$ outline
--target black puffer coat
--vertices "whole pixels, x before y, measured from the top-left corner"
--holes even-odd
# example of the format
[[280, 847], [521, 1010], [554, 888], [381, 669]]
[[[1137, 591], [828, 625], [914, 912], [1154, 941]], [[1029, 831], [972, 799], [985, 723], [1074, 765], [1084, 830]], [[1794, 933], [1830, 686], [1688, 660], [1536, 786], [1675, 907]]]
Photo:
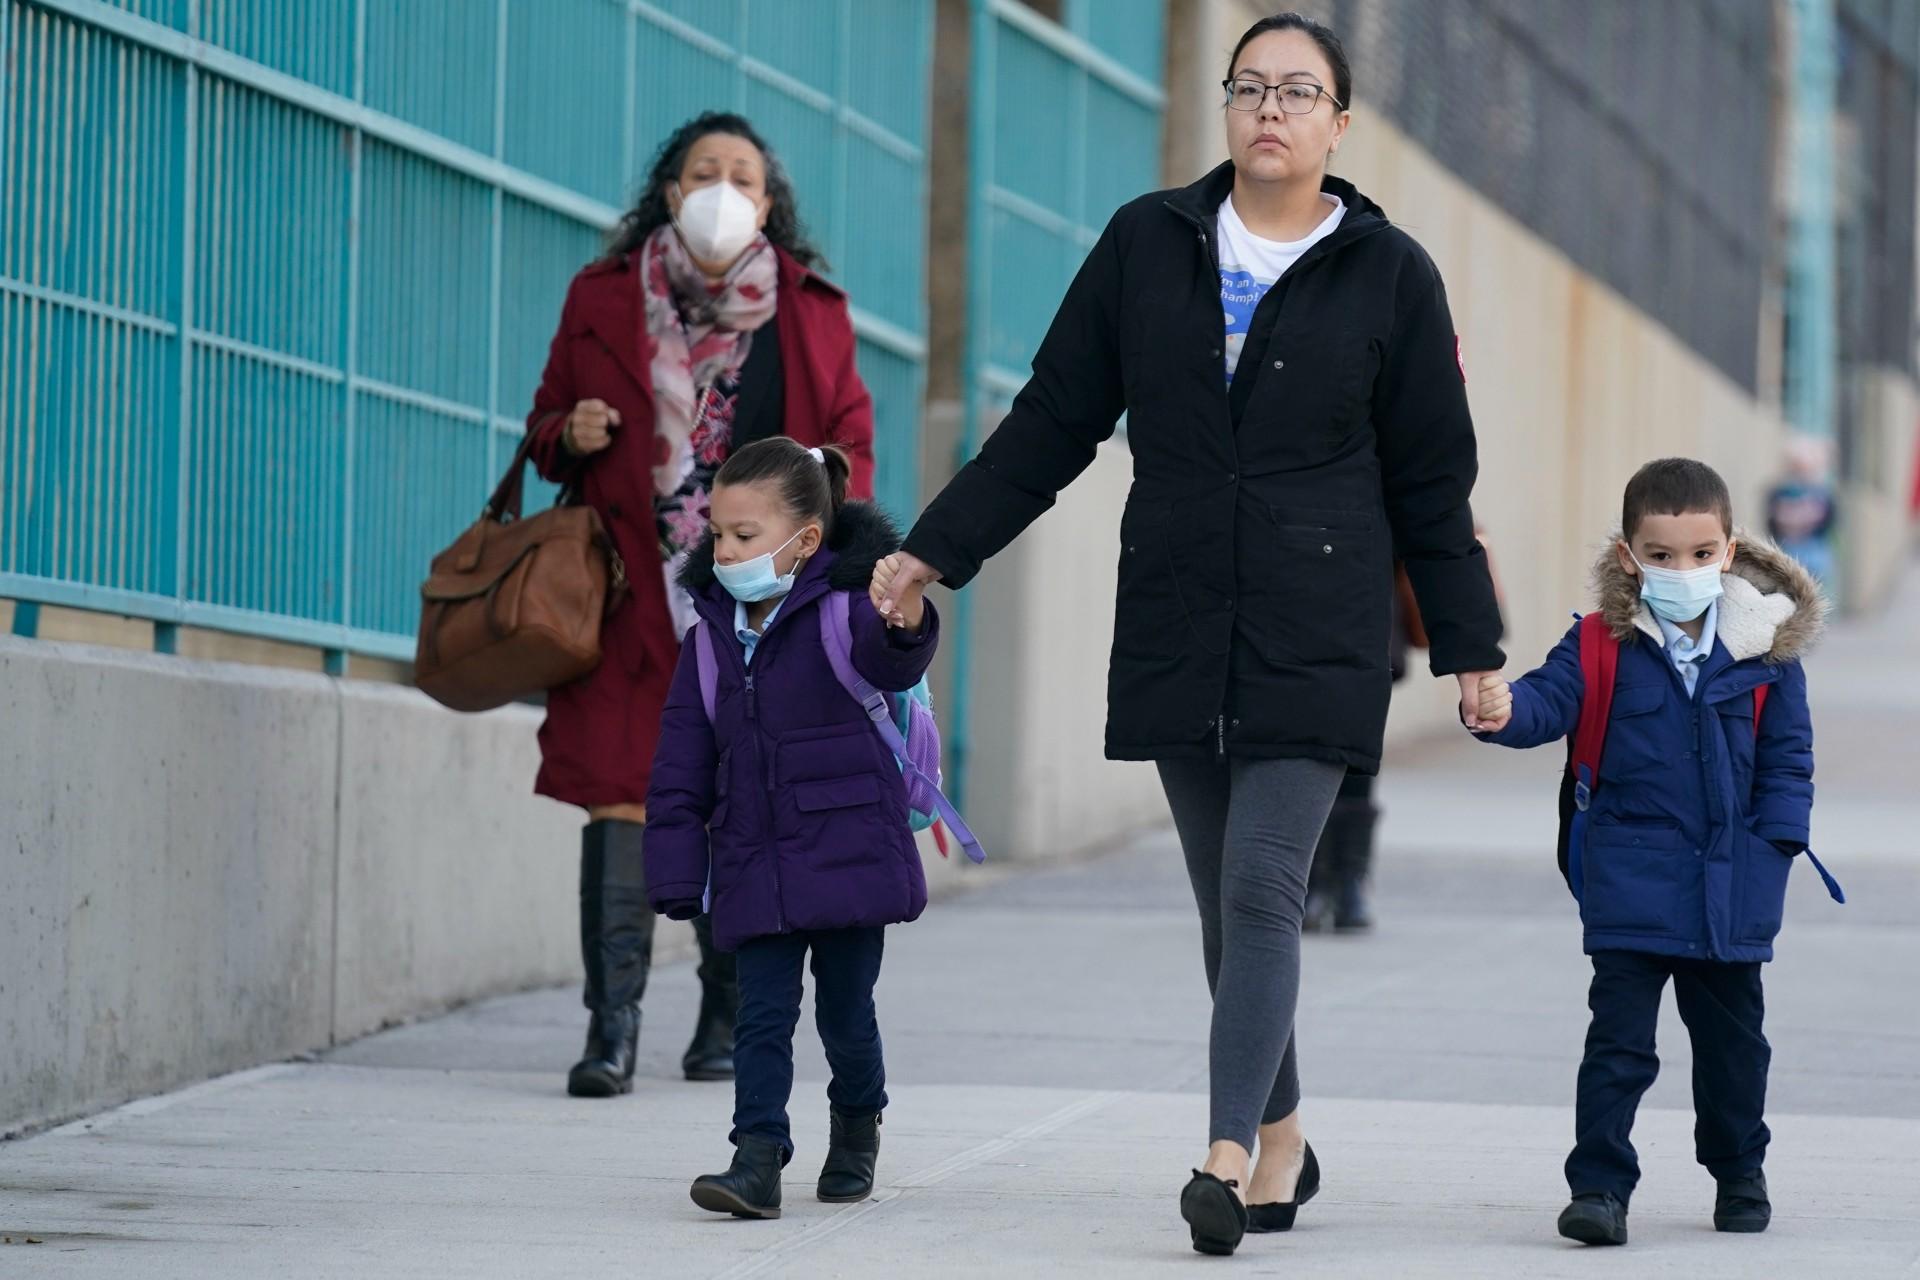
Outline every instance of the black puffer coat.
[[1427, 630], [1435, 675], [1499, 669], [1501, 622], [1468, 502], [1478, 464], [1455, 334], [1437, 269], [1421, 247], [1346, 181], [1325, 182], [1349, 210], [1336, 231], [1311, 249], [1266, 295], [1256, 313], [1229, 397], [1222, 359], [1224, 329], [1213, 221], [1234, 180], [1230, 163], [1189, 188], [1145, 196], [1118, 211], [1070, 287], [1007, 419], [920, 519], [905, 546], [958, 588], [1054, 502], [1126, 415], [1135, 477], [1120, 531], [1118, 610], [1110, 671], [1107, 755], [1120, 760], [1216, 755], [1320, 758], [1366, 772], [1377, 770], [1388, 701], [1393, 558], [1403, 556]]

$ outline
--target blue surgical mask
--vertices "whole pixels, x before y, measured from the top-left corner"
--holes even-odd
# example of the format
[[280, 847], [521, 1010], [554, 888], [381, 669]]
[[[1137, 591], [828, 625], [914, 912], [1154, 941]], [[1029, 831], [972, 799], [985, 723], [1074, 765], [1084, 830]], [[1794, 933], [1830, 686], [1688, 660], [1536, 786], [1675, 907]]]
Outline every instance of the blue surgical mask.
[[793, 588], [801, 562], [796, 562], [793, 571], [783, 575], [776, 573], [775, 557], [798, 539], [804, 527], [775, 550], [734, 565], [714, 564], [716, 579], [736, 600], [749, 605], [789, 594]]
[[1686, 571], [1661, 569], [1646, 566], [1633, 557], [1641, 575], [1640, 597], [1656, 615], [1676, 624], [1689, 622], [1702, 616], [1710, 605], [1724, 594], [1723, 578], [1724, 562]]

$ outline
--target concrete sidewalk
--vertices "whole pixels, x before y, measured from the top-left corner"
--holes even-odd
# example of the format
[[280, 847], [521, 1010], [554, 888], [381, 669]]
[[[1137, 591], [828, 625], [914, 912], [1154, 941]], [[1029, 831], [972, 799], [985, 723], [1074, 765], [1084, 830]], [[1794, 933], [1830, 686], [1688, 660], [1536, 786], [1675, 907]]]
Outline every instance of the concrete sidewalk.
[[[560, 1089], [584, 1020], [571, 990], [504, 998], [349, 1045], [319, 1062], [270, 1067], [138, 1104], [0, 1150], [0, 1273], [55, 1276], [573, 1276], [594, 1265], [659, 1276], [1137, 1275], [1197, 1265], [1176, 1212], [1177, 1190], [1204, 1152], [1206, 1003], [1190, 897], [1171, 837], [1153, 832], [1107, 858], [1050, 872], [986, 874], [914, 925], [892, 930], [880, 998], [892, 1086], [878, 1196], [862, 1206], [825, 1207], [810, 1196], [825, 1138], [824, 1063], [810, 1031], [797, 1047], [796, 1157], [780, 1222], [746, 1223], [701, 1214], [685, 1195], [693, 1175], [725, 1167], [730, 1090], [680, 1082], [676, 1060], [695, 1013], [694, 981], [684, 964], [661, 969], [647, 998], [640, 1086], [625, 1100], [577, 1103]], [[1308, 1128], [1325, 1168], [1325, 1190], [1290, 1236], [1250, 1237], [1231, 1268], [1313, 1276], [1737, 1276], [1913, 1276], [1920, 1267], [1920, 855], [1920, 795], [1910, 765], [1920, 712], [1920, 596], [1910, 590], [1884, 620], [1837, 635], [1812, 666], [1822, 774], [1815, 844], [1849, 889], [1850, 906], [1832, 906], [1806, 868], [1796, 874], [1778, 961], [1768, 972], [1775, 1228], [1763, 1237], [1718, 1237], [1710, 1227], [1711, 1181], [1692, 1162], [1686, 1036], [1670, 1012], [1660, 1034], [1666, 1066], [1635, 1131], [1646, 1168], [1626, 1252], [1589, 1253], [1554, 1236], [1587, 976], [1571, 904], [1552, 867], [1554, 752], [1519, 755], [1455, 740], [1403, 753], [1388, 765], [1377, 935], [1309, 940], [1300, 1027]]]

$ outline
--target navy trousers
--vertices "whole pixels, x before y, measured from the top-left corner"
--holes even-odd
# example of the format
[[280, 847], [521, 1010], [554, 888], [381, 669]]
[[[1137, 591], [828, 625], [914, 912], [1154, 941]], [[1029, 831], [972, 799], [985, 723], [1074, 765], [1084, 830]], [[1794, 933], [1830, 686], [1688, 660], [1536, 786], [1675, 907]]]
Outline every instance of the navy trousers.
[[1578, 1079], [1575, 1146], [1564, 1170], [1572, 1193], [1607, 1192], [1627, 1203], [1640, 1175], [1630, 1133], [1637, 1106], [1659, 1071], [1654, 1036], [1664, 987], [1672, 978], [1678, 1009], [1692, 1039], [1696, 1158], [1719, 1180], [1742, 1176], [1761, 1168], [1770, 1135], [1763, 1118], [1770, 1049], [1762, 1031], [1764, 1008], [1760, 964], [1689, 960], [1616, 949], [1591, 955], [1594, 972], [1589, 1001], [1592, 1017]]
[[749, 1135], [779, 1143], [791, 1159], [793, 1148], [787, 1106], [793, 1086], [793, 1034], [801, 1011], [803, 971], [809, 951], [815, 984], [816, 1025], [833, 1075], [827, 1092], [832, 1107], [852, 1114], [874, 1114], [887, 1106], [882, 1048], [873, 995], [881, 965], [885, 930], [869, 927], [776, 935], [748, 940], [737, 952], [739, 996], [734, 1052], [736, 1102], [732, 1140]]

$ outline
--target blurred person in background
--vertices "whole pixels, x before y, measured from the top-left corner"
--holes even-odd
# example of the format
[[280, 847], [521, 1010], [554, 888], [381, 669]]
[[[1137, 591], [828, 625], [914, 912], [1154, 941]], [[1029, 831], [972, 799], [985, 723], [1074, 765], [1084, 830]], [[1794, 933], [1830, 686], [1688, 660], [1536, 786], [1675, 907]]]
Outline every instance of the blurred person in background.
[[[574, 484], [603, 520], [632, 577], [632, 595], [603, 624], [603, 661], [587, 678], [551, 691], [539, 740], [543, 758], [535, 791], [587, 810], [580, 865], [580, 924], [589, 1025], [583, 1058], [569, 1072], [568, 1091], [577, 1097], [609, 1097], [630, 1091], [655, 923], [643, 874], [645, 803], [663, 709], [682, 637], [696, 616], [675, 575], [707, 533], [712, 478], [736, 448], [782, 434], [810, 447], [837, 445], [850, 458], [852, 496], [872, 495], [872, 400], [855, 368], [855, 339], [845, 295], [814, 272], [820, 257], [805, 237], [793, 188], [777, 157], [745, 118], [710, 112], [682, 125], [660, 146], [636, 205], [615, 228], [608, 253], [573, 279], [527, 424], [537, 468], [550, 481]], [[697, 919], [702, 997], [697, 1027], [681, 1064], [689, 1080], [730, 1080], [737, 996], [734, 957], [715, 948], [709, 920]]]
[[1175, 819], [1201, 918], [1204, 966], [1214, 1002], [1210, 1043], [1210, 1151], [1179, 1199], [1195, 1250], [1230, 1255], [1248, 1231], [1285, 1231], [1320, 1185], [1320, 1167], [1302, 1129], [1295, 1029], [1302, 913], [1313, 852], [1344, 776], [1378, 770], [1391, 678], [1387, 660], [1395, 554], [1403, 558], [1430, 637], [1433, 672], [1459, 678], [1464, 703], [1502, 664], [1499, 611], [1468, 503], [1478, 462], [1453, 324], [1437, 269], [1423, 249], [1353, 185], [1326, 173], [1350, 123], [1351, 74], [1340, 40], [1317, 21], [1289, 13], [1260, 21], [1241, 40], [1226, 68], [1222, 116], [1231, 160], [1188, 188], [1143, 195], [1116, 213], [1072, 283], [1005, 422], [924, 513], [899, 560], [876, 573], [875, 597], [937, 579], [959, 588], [1055, 502], [1127, 415], [1135, 480], [1120, 527], [1117, 613], [1110, 670], [1108, 757], [1156, 761]]
[[1786, 450], [1786, 476], [1769, 491], [1766, 503], [1768, 533], [1775, 543], [1814, 575], [1827, 590], [1832, 591], [1834, 557], [1831, 536], [1836, 516], [1834, 496], [1828, 481], [1830, 450], [1824, 441], [1802, 436], [1791, 439]]

